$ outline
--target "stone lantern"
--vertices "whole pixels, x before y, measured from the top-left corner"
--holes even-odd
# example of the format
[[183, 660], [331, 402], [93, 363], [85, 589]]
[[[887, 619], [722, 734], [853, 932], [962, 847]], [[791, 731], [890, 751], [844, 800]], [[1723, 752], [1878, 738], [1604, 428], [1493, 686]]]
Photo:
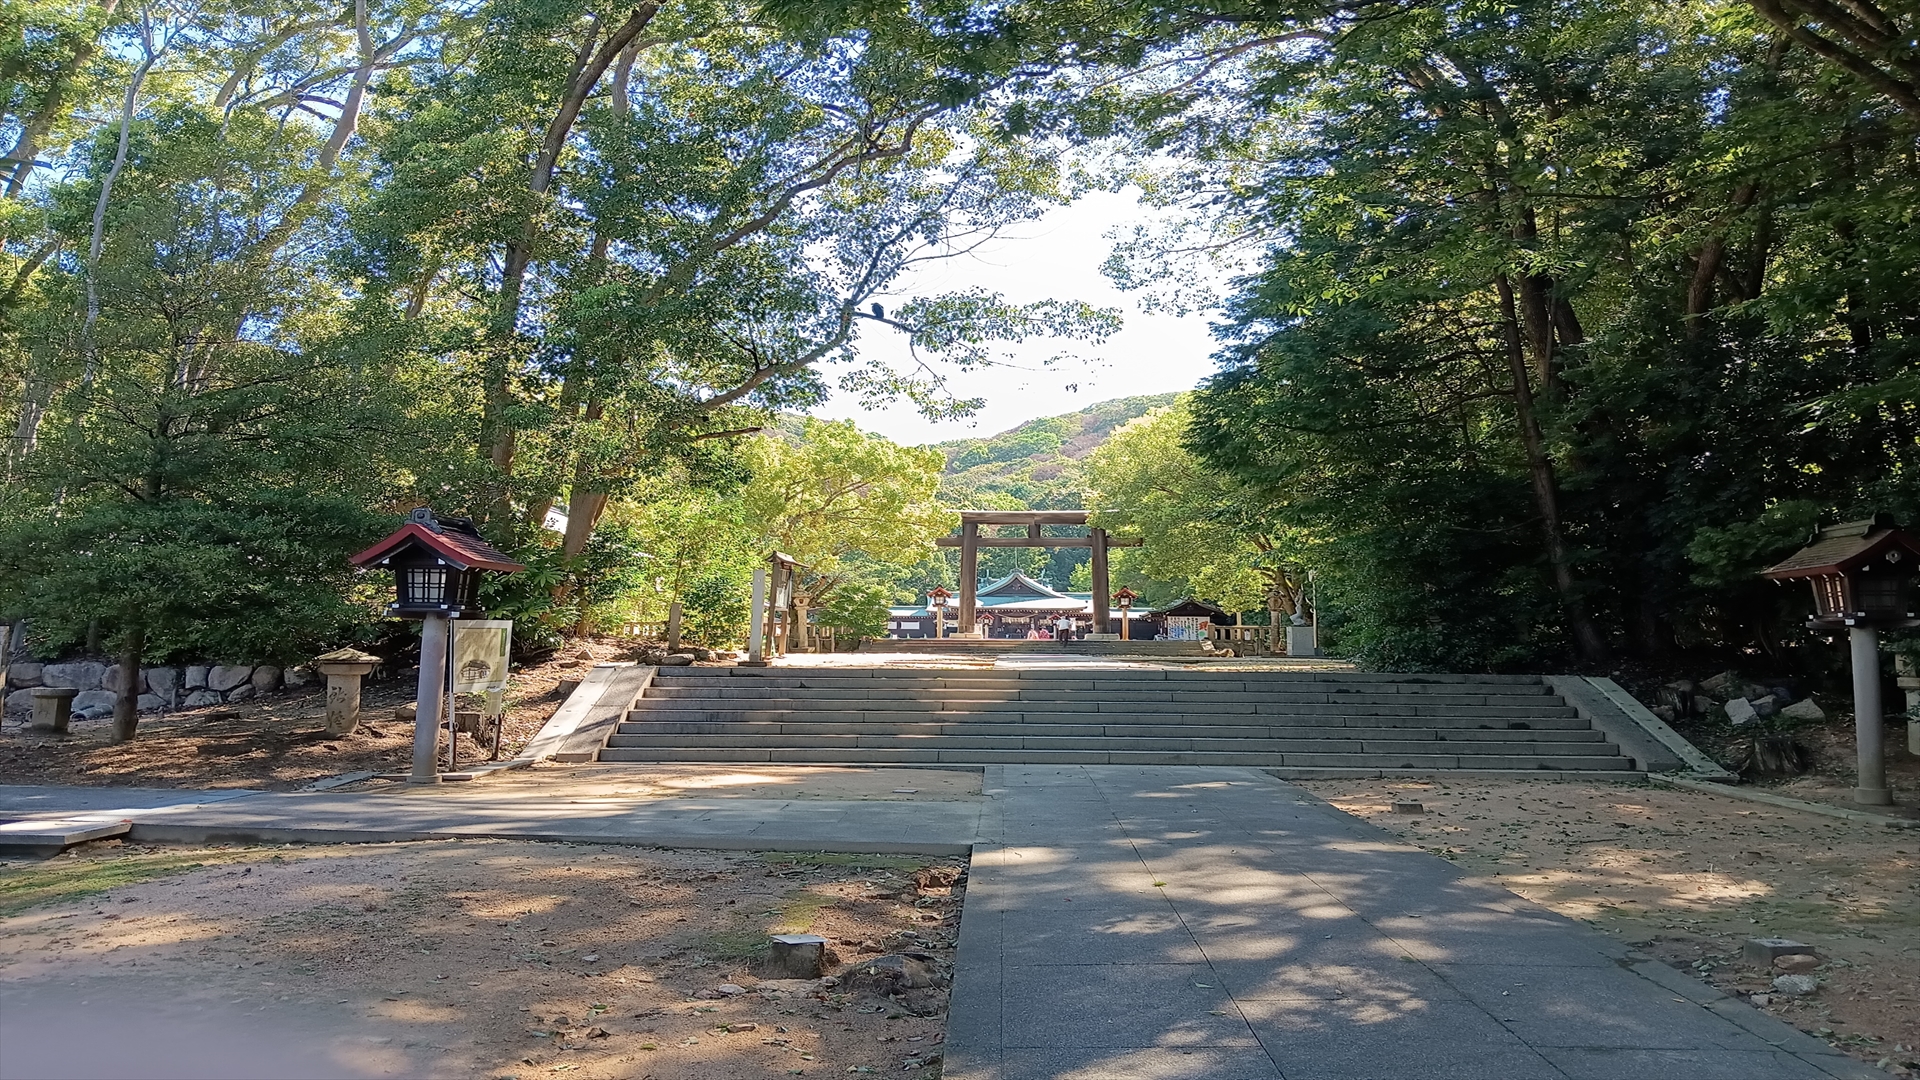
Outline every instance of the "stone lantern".
[[1817, 531], [1803, 548], [1762, 574], [1778, 583], [1802, 578], [1812, 584], [1815, 612], [1806, 625], [1812, 630], [1849, 633], [1856, 717], [1858, 782], [1852, 798], [1863, 805], [1891, 805], [1886, 779], [1878, 642], [1878, 631], [1920, 626], [1914, 610], [1913, 582], [1916, 569], [1920, 569], [1920, 536], [1895, 527], [1884, 514], [1870, 519], [1834, 525]]
[[343, 648], [319, 656], [313, 661], [315, 669], [326, 678], [325, 719], [327, 737], [332, 738], [346, 737], [356, 732], [359, 721], [362, 679], [381, 663], [380, 657], [350, 648]]
[[477, 600], [482, 572], [511, 573], [526, 569], [486, 542], [468, 518], [440, 517], [425, 507], [416, 509], [400, 529], [348, 561], [357, 568], [384, 567], [395, 572], [396, 600], [388, 609], [391, 615], [424, 620], [410, 783], [437, 783], [435, 761], [439, 724], [447, 704], [449, 619], [485, 615]]

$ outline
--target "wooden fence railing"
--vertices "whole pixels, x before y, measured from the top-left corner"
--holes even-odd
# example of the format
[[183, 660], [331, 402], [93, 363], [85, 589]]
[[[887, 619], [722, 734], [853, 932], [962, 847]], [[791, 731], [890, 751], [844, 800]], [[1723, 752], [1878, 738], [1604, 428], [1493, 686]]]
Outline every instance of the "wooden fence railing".
[[1222, 625], [1209, 625], [1209, 638], [1217, 645], [1232, 647], [1237, 651], [1256, 652], [1267, 652], [1273, 649], [1272, 627], [1266, 626]]

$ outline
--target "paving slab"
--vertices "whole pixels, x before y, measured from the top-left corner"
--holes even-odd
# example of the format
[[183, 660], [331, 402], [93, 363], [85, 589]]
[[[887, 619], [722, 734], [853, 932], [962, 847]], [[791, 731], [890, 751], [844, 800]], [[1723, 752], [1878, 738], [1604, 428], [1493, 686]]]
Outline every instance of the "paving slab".
[[1750, 1080], [1883, 1076], [1786, 1025], [1629, 951], [1608, 936], [1533, 905], [1254, 769], [1011, 765], [988, 768], [983, 789], [1002, 807], [999, 842], [976, 848], [962, 921], [943, 1075], [953, 1080], [1061, 1080], [1114, 1076], [1177, 1080], [1246, 1077], [1322, 1080], [1741, 1077]]
[[125, 820], [129, 839], [178, 842], [379, 842], [473, 837], [716, 849], [965, 855], [982, 836], [983, 823], [995, 818], [987, 801], [902, 802], [807, 799], [655, 798], [606, 795], [569, 798], [537, 785], [496, 788], [464, 785], [459, 788], [405, 788], [388, 792], [249, 792], [247, 798], [200, 799], [206, 792], [175, 793], [171, 801], [159, 798], [111, 799], [71, 788], [68, 795], [0, 788], [0, 809], [23, 805], [46, 808], [15, 815], [36, 822], [57, 817]]

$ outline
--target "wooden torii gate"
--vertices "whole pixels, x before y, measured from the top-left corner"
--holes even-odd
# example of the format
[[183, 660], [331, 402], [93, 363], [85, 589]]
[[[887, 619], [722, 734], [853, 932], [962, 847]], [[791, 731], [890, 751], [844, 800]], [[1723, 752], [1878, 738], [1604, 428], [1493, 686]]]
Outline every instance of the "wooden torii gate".
[[[1104, 529], [1091, 528], [1087, 537], [1054, 537], [1041, 535], [1041, 525], [1088, 525], [1089, 511], [1083, 510], [1024, 511], [962, 510], [959, 535], [937, 538], [936, 545], [961, 549], [959, 609], [957, 620], [962, 635], [977, 635], [976, 616], [979, 548], [988, 547], [1090, 548], [1091, 552], [1092, 604], [1097, 632], [1105, 635], [1110, 609], [1108, 548], [1142, 546], [1141, 538], [1113, 538]], [[1024, 525], [1028, 533], [1023, 537], [980, 536], [981, 525]]]

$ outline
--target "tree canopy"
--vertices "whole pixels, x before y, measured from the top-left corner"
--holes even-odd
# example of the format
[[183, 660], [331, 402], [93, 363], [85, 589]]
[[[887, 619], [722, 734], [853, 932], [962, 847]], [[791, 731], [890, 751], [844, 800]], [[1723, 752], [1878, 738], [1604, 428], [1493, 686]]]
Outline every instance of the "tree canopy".
[[[953, 566], [930, 550], [945, 500], [1041, 508], [1081, 502], [1154, 543], [1117, 564], [1155, 587], [1288, 614], [1308, 569], [1325, 585], [1327, 640], [1367, 662], [1411, 668], [1657, 660], [1691, 648], [1797, 655], [1797, 606], [1751, 576], [1814, 522], [1881, 512], [1920, 518], [1920, 234], [1912, 12], [1797, 0], [1390, 2], [683, 0], [603, 6], [584, 0], [376, 0], [263, 7], [226, 0], [38, 0], [14, 6], [0, 36], [0, 431], [0, 617], [28, 619], [48, 652], [100, 637], [129, 661], [243, 648], [263, 660], [388, 633], [341, 558], [416, 505], [469, 515], [533, 568], [491, 601], [547, 636], [656, 617], [677, 600], [708, 640], [731, 634], [744, 570], [775, 545], [816, 567], [815, 596], [849, 626], [871, 627], [885, 598], [949, 580]], [[979, 407], [950, 389], [950, 373], [1000, 363], [1010, 343], [1051, 338], [1064, 368], [1105, 345], [1120, 315], [1069, 296], [1017, 302], [989, 290], [921, 288], [921, 273], [1094, 188], [1135, 190], [1171, 224], [1120, 234], [1105, 269], [1151, 305], [1214, 316], [1220, 347], [1198, 393], [1123, 430], [1089, 459], [1087, 438], [1150, 406], [1137, 400], [935, 452], [896, 446], [842, 425], [793, 421], [836, 394], [954, 418]], [[1070, 577], [1078, 555], [996, 548], [984, 566]], [[904, 364], [868, 346], [884, 336], [906, 344]]]

